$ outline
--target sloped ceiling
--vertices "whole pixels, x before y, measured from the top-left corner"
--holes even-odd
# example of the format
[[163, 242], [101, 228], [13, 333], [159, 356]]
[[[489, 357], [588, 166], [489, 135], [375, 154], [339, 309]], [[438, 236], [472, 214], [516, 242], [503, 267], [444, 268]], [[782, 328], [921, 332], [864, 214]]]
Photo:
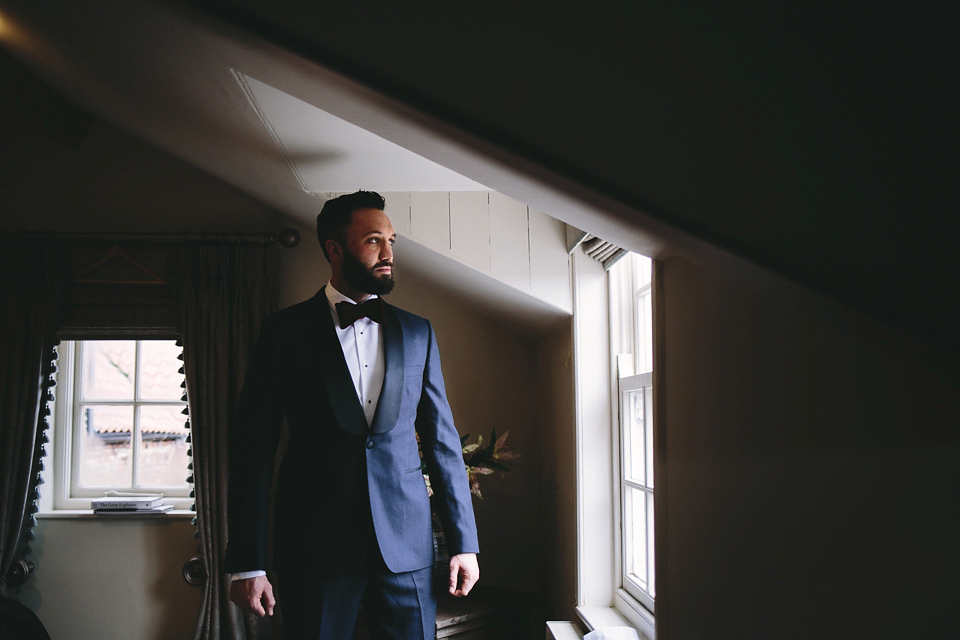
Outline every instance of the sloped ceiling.
[[4, 44], [85, 107], [301, 220], [317, 201], [303, 190], [229, 70], [237, 70], [478, 182], [587, 230], [651, 255], [679, 251], [720, 259], [731, 256], [786, 276], [936, 342], [957, 348], [960, 305], [952, 293], [959, 276], [949, 223], [958, 210], [957, 161], [955, 9], [872, 11], [835, 5], [821, 10], [786, 5], [666, 7], [629, 3], [563, 3], [545, 11], [540, 4], [485, 3], [455, 15], [432, 3], [328, 3], [243, 1], [33, 3], [26, 0], [1, 0]]
[[[365, 188], [383, 191], [485, 190], [484, 186], [331, 113], [338, 111], [349, 113], [354, 106], [334, 97], [324, 110], [288, 93], [291, 85], [298, 94], [309, 97], [301, 88], [312, 81], [311, 68], [271, 47], [256, 46], [196, 24], [169, 7], [150, 2], [56, 2], [37, 5], [25, 2], [24, 11], [3, 13], [5, 45], [52, 86], [89, 111], [245, 191], [303, 223], [311, 225], [324, 194]], [[325, 81], [320, 77], [312, 92], [324, 93]], [[283, 84], [287, 91], [272, 85]]]
[[360, 189], [372, 189], [380, 192], [425, 191], [483, 191], [485, 187], [385, 139], [242, 73], [235, 71], [235, 76], [280, 149], [303, 190], [311, 193], [350, 192]]

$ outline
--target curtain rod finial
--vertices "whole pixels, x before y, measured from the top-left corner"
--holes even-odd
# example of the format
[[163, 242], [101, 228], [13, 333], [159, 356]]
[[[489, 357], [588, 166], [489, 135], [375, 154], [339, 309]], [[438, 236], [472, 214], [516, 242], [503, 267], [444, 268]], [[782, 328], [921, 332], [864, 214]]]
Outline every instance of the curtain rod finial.
[[292, 248], [298, 245], [300, 240], [300, 235], [298, 231], [292, 228], [287, 228], [280, 232], [277, 238], [281, 245], [288, 248]]

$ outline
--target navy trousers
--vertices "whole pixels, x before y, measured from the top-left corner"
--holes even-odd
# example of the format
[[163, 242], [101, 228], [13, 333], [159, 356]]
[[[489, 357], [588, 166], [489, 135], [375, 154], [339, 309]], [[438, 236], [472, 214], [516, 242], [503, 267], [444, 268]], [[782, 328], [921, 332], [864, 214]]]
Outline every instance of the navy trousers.
[[374, 640], [435, 640], [437, 602], [433, 584], [433, 567], [395, 575], [382, 566], [360, 575], [321, 577], [309, 574], [285, 573], [279, 575], [277, 597], [283, 620], [283, 640], [352, 640], [361, 602], [365, 613], [370, 637]]

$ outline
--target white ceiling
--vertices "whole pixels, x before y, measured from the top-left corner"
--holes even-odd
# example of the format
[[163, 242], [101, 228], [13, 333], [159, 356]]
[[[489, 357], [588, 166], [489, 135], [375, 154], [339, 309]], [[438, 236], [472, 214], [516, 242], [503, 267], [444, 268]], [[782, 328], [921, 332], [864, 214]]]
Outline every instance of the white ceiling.
[[254, 109], [277, 144], [304, 191], [313, 193], [350, 192], [361, 189], [383, 192], [426, 191], [485, 191], [486, 187], [383, 138], [243, 73], [236, 72], [237, 81], [246, 92]]

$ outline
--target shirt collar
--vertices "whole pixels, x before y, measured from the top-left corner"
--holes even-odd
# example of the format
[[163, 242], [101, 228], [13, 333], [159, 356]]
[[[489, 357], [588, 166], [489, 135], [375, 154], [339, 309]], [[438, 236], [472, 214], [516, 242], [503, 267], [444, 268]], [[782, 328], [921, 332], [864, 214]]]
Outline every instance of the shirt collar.
[[[332, 280], [327, 283], [325, 290], [325, 294], [330, 308], [334, 315], [334, 319], [339, 323], [338, 313], [336, 313], [336, 304], [340, 302], [347, 302], [351, 304], [356, 304], [356, 301], [355, 301], [338, 291], [333, 285]], [[376, 294], [369, 294], [368, 300], [378, 297]]]

